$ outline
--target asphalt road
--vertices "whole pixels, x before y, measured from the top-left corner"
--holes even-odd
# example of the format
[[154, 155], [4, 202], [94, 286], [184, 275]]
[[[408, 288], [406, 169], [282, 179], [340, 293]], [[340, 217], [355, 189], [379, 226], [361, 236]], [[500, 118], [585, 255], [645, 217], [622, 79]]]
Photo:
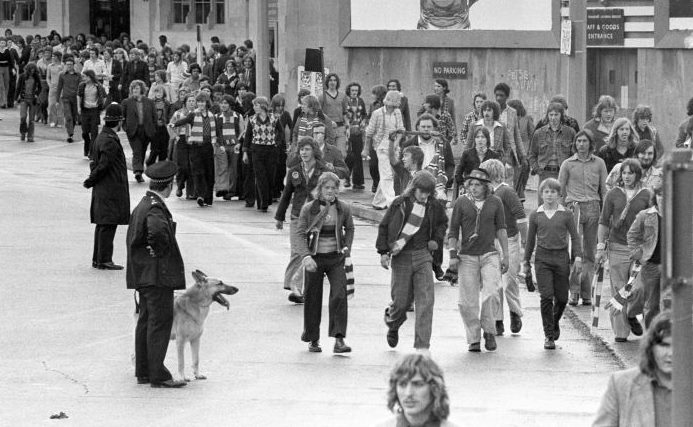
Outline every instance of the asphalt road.
[[[125, 289], [125, 273], [95, 270], [90, 265], [94, 227], [89, 223], [90, 192], [81, 186], [89, 168], [80, 143], [65, 144], [62, 131], [38, 126], [36, 144], [20, 143], [14, 133], [6, 111], [0, 125], [0, 199], [0, 264], [4, 273], [0, 319], [0, 425], [125, 425], [158, 426], [180, 425], [287, 426], [368, 426], [388, 417], [385, 394], [390, 366], [401, 355], [413, 349], [413, 320], [404, 324], [398, 349], [387, 347], [382, 312], [389, 299], [389, 272], [381, 269], [373, 247], [376, 233], [374, 224], [358, 220], [354, 248], [356, 295], [349, 303], [348, 343], [354, 350], [348, 357], [331, 354], [332, 340], [326, 337], [327, 311], [323, 314], [323, 354], [308, 353], [306, 344], [301, 342], [302, 308], [288, 302], [281, 283], [289, 254], [288, 231], [275, 231], [272, 215], [244, 208], [242, 202], [221, 202], [202, 210], [193, 202], [171, 198], [168, 204], [178, 225], [178, 237], [190, 285], [190, 271], [198, 269], [240, 287], [239, 293], [229, 298], [230, 310], [214, 304], [202, 340], [201, 370], [210, 379], [193, 382], [181, 390], [154, 389], [136, 383], [130, 357], [133, 351], [133, 293]], [[437, 284], [431, 353], [444, 369], [452, 406], [451, 420], [461, 425], [500, 426], [584, 426], [590, 423], [610, 373], [619, 368], [617, 360], [603, 344], [589, 336], [577, 320], [564, 319], [557, 351], [544, 351], [537, 295], [523, 292], [524, 326], [521, 334], [499, 338], [496, 353], [468, 354], [462, 323], [457, 310], [457, 288]], [[125, 263], [124, 226], [117, 229], [114, 262]], [[130, 180], [131, 201], [133, 208], [147, 188]], [[174, 372], [177, 363], [174, 344], [170, 346], [166, 364]], [[48, 418], [62, 411], [70, 418], [57, 421]]]

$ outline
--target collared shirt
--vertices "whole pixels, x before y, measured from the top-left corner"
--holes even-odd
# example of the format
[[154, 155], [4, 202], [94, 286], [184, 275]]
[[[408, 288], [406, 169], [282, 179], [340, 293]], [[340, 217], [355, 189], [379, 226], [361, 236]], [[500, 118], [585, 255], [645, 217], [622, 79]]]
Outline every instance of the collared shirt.
[[424, 156], [423, 165], [426, 166], [430, 164], [434, 157], [436, 153], [436, 146], [434, 138], [430, 137], [427, 141], [420, 136], [418, 138], [419, 147], [422, 149]]
[[181, 60], [179, 63], [171, 62], [168, 64], [166, 72], [170, 74], [170, 80], [172, 84], [178, 85], [184, 81], [186, 77], [185, 76], [188, 66], [186, 62]]
[[575, 132], [572, 128], [561, 124], [559, 131], [551, 131], [550, 126], [546, 125], [534, 133], [530, 147], [529, 158], [530, 167], [534, 170], [539, 171], [550, 165], [551, 155], [557, 157], [555, 166], [560, 166], [561, 163], [572, 155], [572, 149]]
[[96, 60], [89, 59], [84, 62], [82, 70], [82, 73], [87, 70], [93, 70], [98, 80], [100, 81], [103, 79], [103, 75], [107, 74], [105, 63], [100, 59], [97, 58]]
[[[640, 181], [643, 187], [647, 188], [653, 192], [658, 189], [661, 188], [663, 180], [663, 173], [660, 167], [652, 166], [646, 170], [643, 170], [643, 175]], [[606, 187], [607, 191], [617, 186], [620, 178], [620, 171], [622, 163], [617, 163], [608, 175], [606, 182]]]
[[85, 108], [94, 108], [98, 107], [98, 88], [93, 84], [90, 83], [85, 85], [84, 92], [84, 100], [83, 100]]
[[543, 205], [539, 206], [536, 211], [531, 213], [529, 219], [527, 242], [525, 249], [525, 261], [530, 262], [535, 246], [548, 250], [562, 250], [568, 248], [568, 237], [570, 237], [572, 255], [571, 259], [582, 257], [582, 249], [581, 240], [577, 235], [577, 230], [574, 219], [573, 214], [568, 210], [559, 204], [557, 209], [551, 217], [548, 216]]
[[606, 194], [606, 180], [607, 176], [605, 163], [602, 159], [590, 153], [587, 160], [583, 160], [579, 158], [578, 154], [574, 154], [560, 165], [560, 170], [558, 179], [561, 184], [566, 202], [577, 202], [600, 201]]

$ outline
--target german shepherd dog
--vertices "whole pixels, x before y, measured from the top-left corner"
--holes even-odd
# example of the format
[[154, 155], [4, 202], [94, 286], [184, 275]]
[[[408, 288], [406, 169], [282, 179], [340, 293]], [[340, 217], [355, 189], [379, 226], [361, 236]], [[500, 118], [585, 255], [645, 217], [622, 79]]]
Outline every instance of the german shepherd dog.
[[204, 322], [210, 310], [210, 306], [214, 301], [229, 309], [229, 303], [222, 294], [232, 295], [238, 293], [238, 288], [224, 284], [221, 280], [209, 277], [200, 270], [195, 270], [192, 275], [196, 283], [174, 299], [174, 313], [171, 340], [176, 340], [178, 356], [178, 367], [179, 379], [191, 380], [184, 375], [184, 347], [186, 342], [190, 342], [194, 378], [198, 380], [205, 380], [205, 376], [199, 373], [199, 359], [200, 339], [203, 332]]

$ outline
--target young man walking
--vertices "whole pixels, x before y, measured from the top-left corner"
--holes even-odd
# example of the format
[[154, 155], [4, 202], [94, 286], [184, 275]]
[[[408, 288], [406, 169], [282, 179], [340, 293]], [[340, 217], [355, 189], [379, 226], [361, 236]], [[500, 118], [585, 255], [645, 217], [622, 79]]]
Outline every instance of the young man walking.
[[413, 178], [409, 187], [403, 195], [394, 199], [379, 226], [376, 248], [381, 257], [381, 266], [386, 269], [392, 266], [391, 295], [392, 301], [386, 310], [384, 320], [388, 328], [387, 337], [388, 345], [393, 348], [397, 346], [399, 339], [398, 329], [405, 322], [407, 310], [414, 300], [416, 307], [416, 314], [414, 347], [418, 350], [427, 351], [430, 345], [434, 299], [434, 289], [432, 265], [433, 259], [432, 253], [442, 246], [448, 219], [443, 206], [433, 196], [436, 183], [435, 178], [427, 171], [419, 171]]
[[[490, 178], [486, 171], [476, 168], [466, 177], [465, 184], [467, 193], [457, 199], [453, 210], [448, 238], [450, 250], [450, 270], [459, 271], [459, 292], [458, 307], [465, 326], [466, 336], [470, 352], [481, 352], [480, 342], [482, 329], [486, 351], [495, 351], [497, 347], [495, 337], [496, 333], [495, 318], [499, 306], [498, 287], [502, 276], [508, 269], [509, 262], [505, 215], [502, 201], [491, 193]], [[495, 246], [496, 239], [501, 243], [502, 259]], [[481, 305], [479, 299], [481, 293]]]

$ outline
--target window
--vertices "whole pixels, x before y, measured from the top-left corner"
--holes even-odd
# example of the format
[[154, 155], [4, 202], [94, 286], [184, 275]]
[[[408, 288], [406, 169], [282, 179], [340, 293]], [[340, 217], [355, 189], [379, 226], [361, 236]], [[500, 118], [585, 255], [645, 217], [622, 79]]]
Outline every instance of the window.
[[215, 6], [216, 24], [224, 24], [225, 20], [225, 4], [224, 0], [215, 0]]
[[207, 18], [210, 13], [211, 5], [211, 0], [194, 0], [195, 6], [195, 24], [203, 24], [207, 22]]
[[31, 15], [33, 11], [35, 5], [33, 1], [21, 0], [16, 0], [16, 12], [19, 16], [19, 21], [27, 21], [31, 20]]
[[13, 1], [9, 0], [2, 0], [0, 6], [0, 20], [10, 20], [14, 19], [14, 12], [16, 6]]
[[185, 23], [186, 18], [190, 11], [191, 6], [189, 0], [173, 0], [173, 12], [174, 18], [173, 23]]
[[38, 16], [39, 21], [47, 21], [47, 0], [40, 0], [39, 3], [39, 18]]

